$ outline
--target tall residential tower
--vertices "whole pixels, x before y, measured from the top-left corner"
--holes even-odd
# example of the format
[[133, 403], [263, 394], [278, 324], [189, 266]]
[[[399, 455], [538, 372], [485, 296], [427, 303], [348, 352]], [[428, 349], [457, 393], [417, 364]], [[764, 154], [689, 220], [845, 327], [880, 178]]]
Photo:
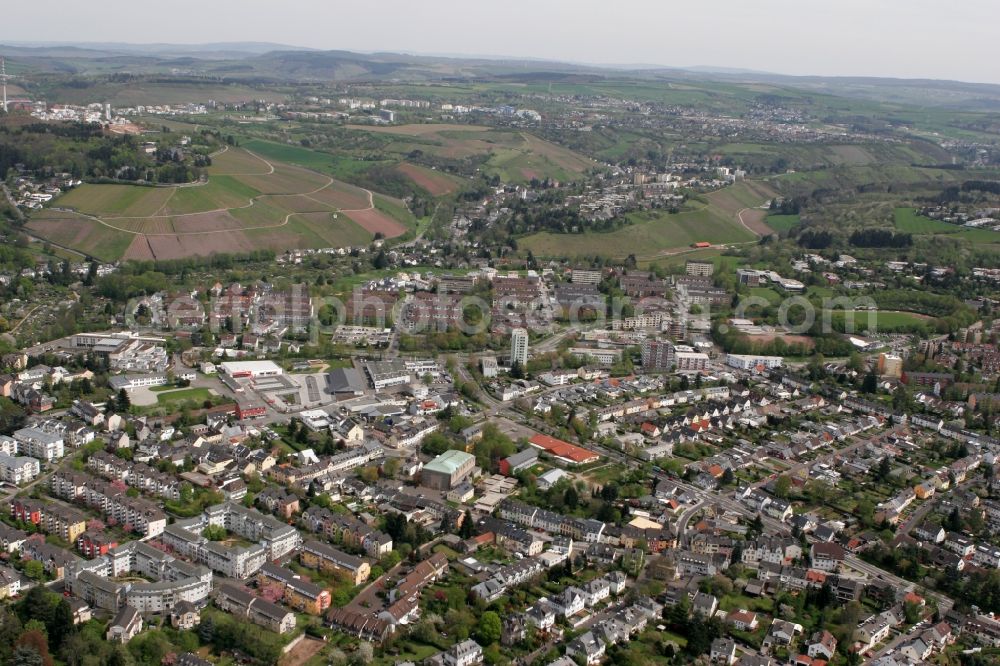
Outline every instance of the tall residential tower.
[[511, 341], [510, 362], [511, 366], [518, 362], [523, 367], [527, 364], [528, 356], [528, 340], [529, 338], [527, 330], [523, 328], [514, 328], [511, 332]]

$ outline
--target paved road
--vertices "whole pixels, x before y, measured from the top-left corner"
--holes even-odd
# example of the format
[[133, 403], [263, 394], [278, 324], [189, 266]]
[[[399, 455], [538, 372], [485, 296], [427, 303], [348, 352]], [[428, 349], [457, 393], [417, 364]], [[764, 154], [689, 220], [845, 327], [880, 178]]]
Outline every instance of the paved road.
[[[845, 566], [865, 574], [870, 577], [885, 581], [900, 589], [911, 589], [917, 587], [914, 583], [899, 577], [874, 565], [864, 561], [852, 554], [848, 553], [845, 558]], [[939, 611], [943, 615], [950, 611], [954, 604], [953, 600], [940, 593], [922, 590], [921, 594], [936, 601]]]
[[689, 508], [685, 509], [681, 516], [677, 522], [677, 529], [680, 546], [685, 549], [688, 545], [690, 540], [690, 534], [688, 533], [687, 526], [694, 514], [706, 504], [706, 500], [702, 499]]

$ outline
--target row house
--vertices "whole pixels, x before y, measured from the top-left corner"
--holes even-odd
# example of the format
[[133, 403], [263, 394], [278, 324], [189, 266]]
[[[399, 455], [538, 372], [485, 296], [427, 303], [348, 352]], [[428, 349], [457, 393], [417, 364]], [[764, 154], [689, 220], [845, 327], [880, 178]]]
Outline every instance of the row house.
[[404, 600], [418, 600], [422, 590], [447, 574], [449, 564], [446, 556], [442, 553], [434, 553], [428, 558], [417, 563], [412, 569], [389, 594], [389, 599], [394, 602]]
[[16, 384], [12, 389], [11, 397], [14, 401], [24, 406], [32, 413], [43, 413], [52, 409], [55, 405], [55, 399], [30, 384]]
[[29, 535], [24, 531], [13, 527], [5, 523], [0, 523], [0, 552], [11, 553], [15, 553], [19, 551]]
[[298, 496], [289, 493], [283, 489], [268, 487], [256, 495], [254, 500], [258, 507], [275, 514], [287, 520], [289, 519], [299, 511], [300, 503]]
[[576, 540], [591, 543], [596, 543], [600, 542], [607, 525], [601, 521], [590, 519], [580, 519], [564, 516], [547, 510], [534, 507], [512, 499], [506, 499], [500, 505], [499, 517], [505, 520], [553, 534], [571, 537]]
[[761, 580], [774, 583], [784, 588], [801, 590], [811, 588], [819, 588], [827, 581], [828, 577], [824, 572], [801, 567], [785, 566], [765, 562], [759, 565], [758, 576]]
[[768, 562], [773, 564], [786, 565], [802, 556], [802, 548], [796, 540], [777, 537], [761, 536], [754, 540], [745, 542], [741, 555], [742, 564], [753, 567], [762, 562]]
[[370, 574], [371, 568], [369, 563], [363, 559], [345, 553], [315, 540], [311, 540], [303, 543], [299, 556], [301, 563], [307, 567], [320, 570], [333, 572], [344, 575], [355, 585], [359, 585], [367, 580]]
[[536, 536], [522, 529], [506, 523], [501, 523], [496, 532], [496, 543], [509, 552], [519, 553], [525, 556], [535, 556], [542, 552], [544, 542]]
[[846, 553], [843, 547], [834, 542], [822, 542], [812, 544], [810, 552], [810, 558], [813, 568], [823, 571], [830, 572], [834, 572], [838, 570], [845, 559]]
[[471, 592], [477, 597], [489, 603], [499, 598], [508, 590], [529, 581], [544, 571], [545, 568], [541, 561], [535, 558], [524, 558], [516, 563], [503, 567], [490, 578], [472, 587]]
[[972, 555], [972, 563], [983, 568], [1000, 568], [1000, 548], [987, 544], [977, 544]]
[[36, 535], [25, 540], [20, 551], [22, 560], [31, 560], [41, 562], [45, 571], [59, 581], [64, 578], [67, 569], [82, 561], [81, 558], [71, 552], [52, 544], [47, 543], [41, 535]]
[[312, 506], [302, 514], [300, 524], [311, 532], [323, 534], [333, 542], [340, 543], [352, 548], [360, 548], [373, 558], [380, 559], [392, 550], [393, 542], [390, 536], [349, 515], [334, 513], [324, 507]]
[[263, 590], [267, 586], [275, 586], [281, 590], [283, 602], [295, 610], [313, 615], [319, 615], [331, 606], [331, 596], [329, 591], [311, 582], [303, 580], [297, 574], [286, 568], [267, 561], [260, 569], [257, 574], [258, 587]]
[[284, 634], [294, 629], [296, 622], [295, 614], [272, 603], [257, 597], [245, 587], [227, 583], [222, 583], [217, 589], [215, 601], [220, 608], [238, 617], [244, 618], [253, 623], [280, 634]]
[[730, 562], [728, 556], [723, 553], [718, 553], [714, 555], [699, 554], [688, 551], [679, 551], [675, 557], [675, 565], [678, 575], [683, 576], [695, 575], [700, 576], [713, 576], [729, 567]]
[[355, 636], [363, 640], [381, 644], [392, 634], [393, 628], [391, 624], [382, 619], [375, 617], [370, 613], [360, 613], [343, 608], [336, 608], [330, 610], [326, 617], [327, 622], [333, 627], [348, 634]]
[[89, 559], [103, 556], [118, 546], [118, 541], [112, 536], [103, 531], [92, 530], [88, 530], [79, 535], [75, 544], [80, 553]]
[[859, 652], [863, 653], [870, 650], [880, 643], [884, 642], [889, 636], [893, 628], [901, 624], [902, 620], [893, 609], [871, 617], [860, 625], [857, 630], [855, 636], [860, 645]]

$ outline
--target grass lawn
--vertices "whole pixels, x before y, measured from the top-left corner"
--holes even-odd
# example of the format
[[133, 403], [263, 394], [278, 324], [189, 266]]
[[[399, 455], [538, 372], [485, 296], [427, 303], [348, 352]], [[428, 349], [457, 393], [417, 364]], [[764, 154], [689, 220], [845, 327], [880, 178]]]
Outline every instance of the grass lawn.
[[398, 654], [389, 654], [375, 659], [373, 663], [380, 666], [391, 666], [394, 664], [407, 661], [415, 663], [420, 663], [431, 656], [439, 652], [439, 649], [434, 646], [427, 645], [407, 640], [397, 646]]
[[773, 612], [774, 604], [772, 600], [765, 597], [757, 598], [735, 593], [736, 592], [723, 596], [719, 601], [719, 609], [729, 612], [734, 610], [745, 609], [753, 611], [769, 613]]
[[1000, 232], [989, 229], [966, 228], [959, 232], [956, 236], [973, 243], [1000, 243]]
[[173, 403], [177, 403], [191, 401], [202, 402], [211, 399], [212, 395], [207, 388], [188, 388], [179, 390], [160, 392], [157, 398], [158, 404], [163, 405]]
[[622, 474], [625, 470], [624, 466], [615, 464], [607, 464], [587, 472], [585, 476], [596, 484], [603, 485], [620, 478]]
[[750, 290], [750, 295], [754, 297], [763, 298], [773, 305], [777, 305], [783, 299], [782, 295], [775, 290], [769, 287], [752, 287]]
[[458, 559], [459, 555], [456, 551], [443, 544], [439, 544], [433, 548], [433, 553], [443, 553], [449, 560], [453, 560]]
[[807, 296], [817, 296], [823, 298], [831, 298], [836, 296], [836, 291], [829, 287], [812, 286], [807, 289]]

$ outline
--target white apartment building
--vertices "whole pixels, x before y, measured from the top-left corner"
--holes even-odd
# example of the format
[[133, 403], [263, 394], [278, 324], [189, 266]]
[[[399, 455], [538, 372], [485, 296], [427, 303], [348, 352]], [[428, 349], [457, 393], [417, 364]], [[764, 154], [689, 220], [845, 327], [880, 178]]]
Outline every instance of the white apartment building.
[[768, 356], [729, 354], [726, 359], [727, 365], [741, 370], [753, 370], [759, 368], [768, 369], [772, 369], [781, 367], [783, 363], [783, 358], [778, 356]]
[[577, 269], [573, 269], [571, 275], [571, 281], [575, 284], [585, 284], [596, 285], [600, 284], [602, 277], [602, 272], [598, 270]]
[[522, 328], [516, 328], [511, 331], [511, 340], [510, 363], [512, 367], [515, 363], [519, 363], [523, 367], [527, 364], [528, 358], [528, 342], [529, 338], [527, 330]]
[[33, 427], [19, 429], [13, 434], [13, 438], [17, 443], [17, 453], [27, 455], [50, 463], [63, 457], [64, 453], [64, 440], [61, 434], [48, 431]]
[[9, 455], [5, 453], [0, 453], [0, 477], [3, 481], [17, 485], [31, 480], [38, 476], [40, 472], [40, 465], [38, 459], [31, 457], [17, 457]]
[[618, 362], [622, 356], [622, 349], [610, 349], [579, 347], [571, 347], [568, 351], [571, 355], [585, 358], [590, 357], [596, 360], [601, 366], [611, 366]]

